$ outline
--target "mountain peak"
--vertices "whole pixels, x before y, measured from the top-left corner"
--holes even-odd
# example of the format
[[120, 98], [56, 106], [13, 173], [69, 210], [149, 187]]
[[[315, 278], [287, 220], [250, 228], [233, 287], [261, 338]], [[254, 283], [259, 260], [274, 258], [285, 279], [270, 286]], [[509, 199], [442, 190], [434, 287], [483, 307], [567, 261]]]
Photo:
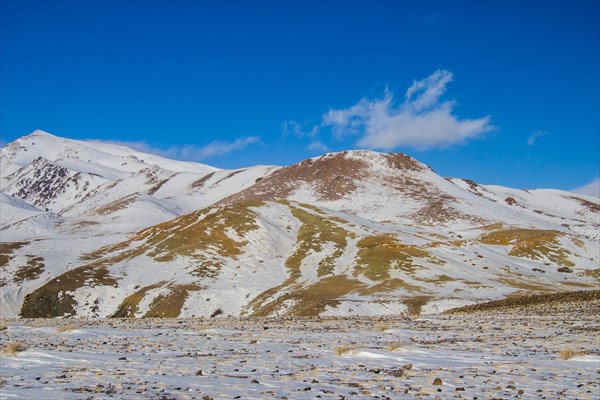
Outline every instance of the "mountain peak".
[[26, 136], [27, 137], [37, 136], [40, 137], [57, 137], [45, 131], [38, 129], [37, 129], [33, 131], [33, 132]]
[[335, 159], [346, 159], [359, 161], [371, 165], [381, 165], [393, 169], [416, 171], [414, 172], [429, 170], [433, 171], [429, 166], [420, 162], [414, 158], [404, 153], [385, 153], [369, 150], [346, 150], [348, 151], [326, 153], [317, 157], [309, 159], [313, 162], [318, 160]]
[[371, 218], [372, 211], [379, 214], [375, 219], [384, 221], [389, 204], [389, 199], [405, 193], [408, 201], [416, 204], [422, 199], [431, 197], [439, 202], [439, 182], [445, 181], [426, 165], [405, 154], [400, 153], [390, 154], [366, 150], [350, 150], [346, 151], [327, 153], [320, 156], [307, 159], [293, 165], [280, 168], [254, 185], [222, 200], [221, 204], [232, 204], [253, 200], [265, 201], [282, 200], [289, 200], [307, 203], [317, 202], [332, 209], [345, 210], [354, 210], [357, 215]]
[[[109, 175], [113, 177], [123, 178], [132, 174], [136, 174], [152, 165], [158, 165], [166, 171], [177, 172], [195, 172], [206, 173], [218, 170], [217, 168], [198, 163], [172, 160], [150, 153], [133, 149], [123, 144], [114, 144], [109, 141], [95, 140], [77, 140], [60, 137], [38, 129], [27, 135], [16, 140], [2, 148], [2, 157], [10, 164], [19, 168], [31, 163], [40, 156], [52, 162], [73, 170], [77, 172], [89, 172], [106, 177]], [[15, 168], [3, 169], [4, 176], [16, 171]]]
[[28, 147], [36, 141], [40, 141], [40, 145], [41, 144], [51, 143], [55, 145], [58, 143], [63, 143], [69, 140], [52, 134], [43, 130], [37, 129], [29, 134], [16, 139], [13, 143], [17, 143], [19, 145]]

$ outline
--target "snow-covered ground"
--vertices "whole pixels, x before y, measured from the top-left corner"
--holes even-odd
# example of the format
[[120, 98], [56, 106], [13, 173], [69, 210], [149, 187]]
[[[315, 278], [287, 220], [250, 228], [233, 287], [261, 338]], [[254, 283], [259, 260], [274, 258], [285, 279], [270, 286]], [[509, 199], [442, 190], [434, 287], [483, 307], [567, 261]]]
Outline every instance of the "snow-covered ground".
[[0, 365], [0, 399], [134, 399], [138, 398], [175, 399], [241, 398], [246, 399], [335, 399], [392, 398], [396, 399], [479, 398], [597, 399], [600, 392], [600, 342], [597, 335], [600, 325], [596, 312], [600, 303], [596, 302], [538, 306], [508, 311], [489, 311], [476, 314], [434, 315], [415, 321], [393, 318], [243, 319], [236, 318], [104, 320], [92, 319], [2, 320], [6, 329], [0, 331], [0, 342], [4, 350], [8, 344], [21, 343], [24, 349], [12, 355], [3, 353]]

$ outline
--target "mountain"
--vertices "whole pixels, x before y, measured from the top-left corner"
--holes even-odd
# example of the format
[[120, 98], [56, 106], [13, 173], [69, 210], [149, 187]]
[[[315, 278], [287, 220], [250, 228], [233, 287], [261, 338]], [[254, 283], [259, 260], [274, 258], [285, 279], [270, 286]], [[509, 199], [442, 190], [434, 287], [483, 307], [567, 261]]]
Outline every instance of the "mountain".
[[[57, 231], [64, 232], [76, 227], [80, 234], [130, 233], [147, 226], [166, 221], [180, 215], [210, 205], [244, 187], [248, 186], [274, 169], [274, 167], [256, 167], [232, 171], [224, 170], [197, 163], [174, 161], [154, 155], [139, 152], [119, 145], [63, 139], [41, 131], [36, 131], [31, 134], [15, 141], [2, 150], [0, 157], [1, 187], [3, 193], [22, 200], [38, 208], [68, 219], [68, 223]], [[27, 238], [6, 233], [12, 239]], [[107, 232], [105, 225], [111, 225], [111, 229]]]
[[259, 166], [236, 170], [224, 170], [200, 164], [170, 160], [112, 144], [70, 140], [37, 131], [6, 146], [0, 154], [1, 186], [0, 252], [2, 316], [45, 317], [68, 316], [91, 317], [178, 317], [224, 315], [262, 316], [418, 314], [525, 293], [570, 291], [597, 287], [600, 276], [599, 259], [599, 199], [556, 190], [520, 190], [480, 184], [466, 179], [440, 177], [434, 170], [407, 155], [357, 151], [325, 154], [287, 167]]
[[[498, 222], [510, 225], [527, 225], [552, 229], [568, 228], [570, 232], [598, 238], [598, 200], [562, 191], [550, 190], [518, 190], [495, 186], [484, 186], [465, 179], [445, 179], [438, 175], [431, 168], [404, 154], [384, 154], [367, 151], [348, 151], [328, 154], [277, 170], [254, 185], [222, 200], [219, 204], [232, 204], [248, 200], [283, 200], [296, 201], [362, 217], [371, 221], [382, 222], [386, 221], [421, 226], [443, 226], [454, 229], [460, 229]], [[568, 227], [564, 227], [566, 220], [570, 223]]]

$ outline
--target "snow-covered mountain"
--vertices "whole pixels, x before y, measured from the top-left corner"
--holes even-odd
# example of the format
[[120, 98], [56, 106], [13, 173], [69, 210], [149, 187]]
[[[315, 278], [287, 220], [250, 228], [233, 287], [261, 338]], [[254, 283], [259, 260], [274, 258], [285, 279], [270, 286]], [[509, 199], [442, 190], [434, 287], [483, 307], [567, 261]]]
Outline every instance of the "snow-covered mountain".
[[[111, 144], [63, 139], [38, 130], [9, 144], [0, 154], [1, 188], [3, 193], [22, 200], [42, 210], [50, 211], [71, 221], [64, 228], [88, 228], [78, 231], [105, 234], [109, 224], [111, 233], [128, 233], [210, 205], [242, 188], [249, 186], [275, 168], [262, 166], [233, 171], [224, 170], [197, 163], [176, 161]], [[8, 223], [3, 214], [3, 226]]]
[[600, 278], [599, 257], [600, 200], [559, 190], [521, 190], [478, 184], [469, 180], [441, 177], [429, 167], [404, 154], [385, 154], [368, 151], [333, 152], [286, 167], [260, 166], [236, 170], [223, 170], [201, 164], [175, 161], [112, 144], [62, 139], [38, 130], [2, 148], [0, 156], [1, 185], [0, 244], [2, 316], [206, 316], [222, 312], [226, 315], [353, 315], [426, 312], [526, 292], [564, 291], [597, 287]]

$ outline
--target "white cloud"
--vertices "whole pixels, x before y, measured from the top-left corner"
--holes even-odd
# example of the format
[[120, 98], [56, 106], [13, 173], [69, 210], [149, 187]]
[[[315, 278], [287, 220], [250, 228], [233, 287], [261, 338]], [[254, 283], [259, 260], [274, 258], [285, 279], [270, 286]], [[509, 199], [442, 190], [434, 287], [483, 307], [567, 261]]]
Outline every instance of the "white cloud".
[[216, 140], [211, 142], [205, 146], [188, 145], [172, 146], [166, 149], [152, 146], [143, 141], [109, 141], [89, 140], [94, 142], [114, 144], [124, 146], [143, 152], [154, 154], [173, 159], [192, 161], [199, 161], [216, 156], [223, 155], [242, 149], [251, 144], [260, 142], [259, 136], [240, 137], [232, 141], [224, 141]]
[[529, 137], [527, 141], [527, 145], [529, 146], [533, 146], [535, 143], [536, 139], [542, 136], [548, 135], [550, 133], [547, 131], [542, 131], [538, 130], [538, 131], [533, 132]]
[[[357, 104], [347, 109], [335, 110], [331, 110], [322, 116], [322, 120], [321, 127], [330, 126], [333, 128], [332, 132], [337, 139], [342, 139], [347, 136], [359, 134], [364, 124], [364, 121], [372, 111], [373, 107], [373, 103], [366, 99], [361, 99]], [[388, 91], [386, 89], [386, 96], [388, 95]]]
[[322, 142], [318, 140], [313, 140], [309, 145], [307, 149], [311, 151], [318, 152], [325, 152], [329, 151], [329, 149], [327, 145], [326, 145]]
[[321, 127], [331, 127], [334, 137], [340, 139], [350, 135], [358, 135], [358, 145], [367, 148], [388, 150], [401, 146], [406, 146], [422, 149], [447, 146], [463, 142], [495, 129], [490, 123], [490, 115], [477, 119], [461, 119], [453, 114], [454, 101], [440, 101], [440, 97], [445, 93], [446, 86], [452, 79], [452, 74], [445, 70], [438, 70], [423, 80], [413, 82], [406, 92], [404, 103], [395, 105], [394, 96], [387, 88], [382, 99], [371, 100], [364, 98], [354, 105], [345, 109], [333, 109], [322, 116]]
[[[443, 70], [437, 70], [430, 76], [420, 81], [414, 81], [405, 94], [405, 104], [418, 112], [431, 107], [437, 104], [440, 97], [444, 94], [446, 85], [452, 80], [453, 76], [449, 71]], [[415, 98], [412, 96], [416, 94]]]
[[[232, 142], [222, 141], [216, 140], [203, 147], [199, 148], [192, 146], [189, 153], [192, 154], [200, 159], [206, 158], [214, 156], [227, 154], [244, 148], [251, 144], [258, 143], [260, 139], [256, 136], [238, 138]], [[188, 149], [182, 149], [187, 153]]]
[[572, 192], [585, 195], [597, 197], [600, 197], [600, 177], [596, 177], [594, 180], [587, 184], [572, 190]]

